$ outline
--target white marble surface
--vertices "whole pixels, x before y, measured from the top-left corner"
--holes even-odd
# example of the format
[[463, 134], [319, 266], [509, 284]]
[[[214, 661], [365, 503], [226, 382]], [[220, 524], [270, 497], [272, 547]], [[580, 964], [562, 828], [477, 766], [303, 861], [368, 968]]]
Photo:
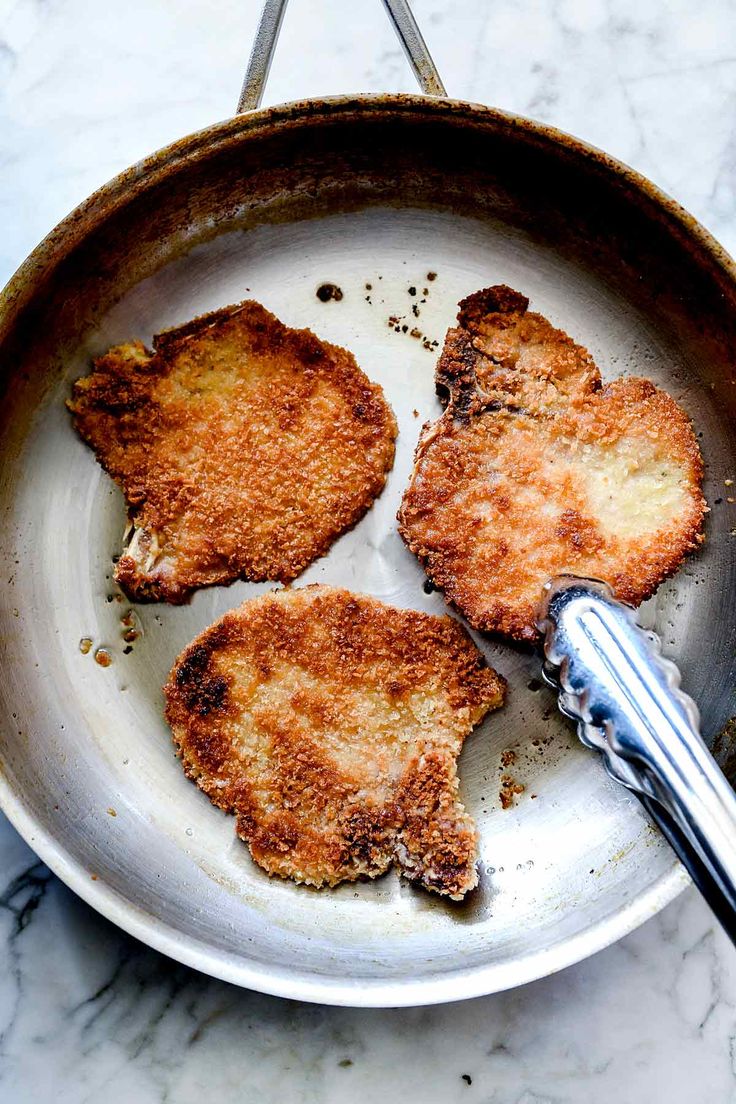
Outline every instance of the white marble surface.
[[[5, 822], [0, 825], [0, 1102], [187, 1104], [206, 1097], [229, 1102], [435, 1101], [504, 1104], [714, 1104], [736, 1101], [736, 955], [692, 890], [622, 943], [561, 974], [508, 994], [434, 1009], [391, 1011], [335, 1010], [287, 1002], [237, 990], [176, 965], [123, 935], [81, 903], [44, 868]], [[732, 250], [736, 250], [736, 7], [728, 0], [505, 0], [415, 0], [415, 10], [451, 94], [513, 109], [576, 133], [638, 167], [685, 204]], [[4, 280], [55, 221], [111, 175], [158, 146], [232, 112], [257, 15], [257, 0], [132, 0], [116, 5], [90, 0], [0, 0], [0, 280]], [[411, 77], [377, 0], [292, 0], [266, 100], [354, 90], [412, 89]]]

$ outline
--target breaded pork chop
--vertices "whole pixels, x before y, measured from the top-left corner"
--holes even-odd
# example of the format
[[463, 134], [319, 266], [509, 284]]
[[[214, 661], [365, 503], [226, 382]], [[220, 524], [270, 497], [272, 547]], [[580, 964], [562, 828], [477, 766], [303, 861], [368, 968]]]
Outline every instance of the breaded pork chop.
[[288, 328], [258, 303], [249, 301], [217, 311], [155, 337], [153, 353], [139, 343], [117, 346], [95, 361], [93, 374], [76, 382], [70, 406], [78, 432], [93, 447], [99, 461], [124, 491], [129, 508], [129, 543], [117, 565], [115, 578], [133, 599], [182, 602], [198, 587], [244, 579], [289, 581], [329, 548], [335, 538], [359, 520], [382, 489], [393, 461], [396, 422], [379, 386], [369, 381], [348, 351], [322, 341], [309, 331]]
[[438, 422], [424, 426], [415, 455], [415, 467], [399, 511], [400, 532], [431, 578], [476, 628], [527, 641], [536, 639], [535, 615], [543, 584], [553, 576], [565, 572], [607, 580], [621, 599], [638, 605], [700, 544], [706, 504], [701, 491], [703, 468], [699, 449], [688, 417], [670, 396], [644, 379], [623, 378], [604, 385], [588, 353], [538, 315], [527, 313], [528, 299], [503, 286], [478, 292], [460, 304], [459, 327], [450, 331], [437, 369], [437, 386], [448, 407]]
[[323, 586], [275, 591], [246, 602], [201, 634], [176, 661], [165, 689], [167, 718], [184, 768], [217, 806], [235, 814], [238, 835], [247, 842], [254, 860], [269, 873], [318, 887], [383, 874], [393, 863], [405, 877], [431, 890], [459, 899], [477, 884], [475, 824], [459, 800], [456, 761], [465, 737], [487, 712], [503, 704], [505, 681], [489, 667], [465, 631], [453, 619], [389, 607], [374, 599]]

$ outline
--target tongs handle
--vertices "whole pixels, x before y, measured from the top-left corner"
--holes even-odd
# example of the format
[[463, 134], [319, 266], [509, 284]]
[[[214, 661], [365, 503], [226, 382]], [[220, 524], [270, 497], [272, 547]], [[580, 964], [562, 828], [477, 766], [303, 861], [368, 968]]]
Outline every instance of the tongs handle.
[[679, 856], [732, 940], [736, 943], [736, 796], [700, 737], [698, 709], [681, 688], [677, 666], [662, 656], [659, 637], [637, 625], [633, 609], [615, 600], [610, 587], [598, 581], [562, 576], [547, 585], [540, 614], [540, 628], [544, 633], [544, 675], [559, 692], [560, 711], [578, 722], [578, 732], [583, 743], [602, 752], [609, 775], [637, 794]]

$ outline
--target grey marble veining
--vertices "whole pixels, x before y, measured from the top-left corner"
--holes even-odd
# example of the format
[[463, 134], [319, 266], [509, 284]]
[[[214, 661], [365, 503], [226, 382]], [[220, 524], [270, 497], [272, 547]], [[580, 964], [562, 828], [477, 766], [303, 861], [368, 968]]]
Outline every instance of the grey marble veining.
[[[386, 1011], [324, 1009], [243, 992], [180, 967], [123, 935], [81, 903], [45, 869], [6, 823], [0, 826], [0, 1102], [198, 1104], [204, 1097], [222, 1101], [377, 1102], [397, 1100], [507, 1104], [725, 1104], [736, 1099], [736, 955], [692, 890], [629, 938], [581, 965], [512, 993], [433, 1009]], [[450, 93], [518, 111], [569, 130], [636, 166], [681, 201], [732, 251], [736, 251], [736, 5], [726, 0], [501, 0], [414, 0], [415, 11]], [[107, 5], [88, 0], [0, 0], [0, 279], [4, 280], [54, 223], [103, 181], [149, 151], [233, 111], [257, 15], [257, 0], [222, 0], [212, 5], [154, 0]], [[266, 102], [352, 90], [413, 89], [412, 78], [377, 0], [291, 0]]]

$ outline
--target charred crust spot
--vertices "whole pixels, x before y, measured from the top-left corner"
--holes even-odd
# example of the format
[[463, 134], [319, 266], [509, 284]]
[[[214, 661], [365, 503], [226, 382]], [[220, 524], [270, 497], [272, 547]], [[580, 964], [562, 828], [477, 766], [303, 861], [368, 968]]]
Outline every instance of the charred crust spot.
[[504, 314], [525, 313], [529, 305], [529, 299], [520, 293], [505, 285], [494, 285], [471, 294], [460, 301], [457, 318], [460, 326], [471, 331], [487, 316], [493, 314]]
[[176, 673], [176, 684], [181, 687], [191, 683], [200, 677], [207, 669], [210, 659], [210, 650], [203, 645], [198, 644], [191, 647], [178, 665]]
[[226, 703], [228, 684], [226, 679], [220, 675], [209, 678], [203, 678], [199, 683], [186, 685], [183, 690], [185, 707], [191, 712], [195, 712], [201, 716], [206, 716], [214, 711], [223, 709]]
[[222, 675], [208, 675], [208, 671], [212, 654], [210, 648], [203, 645], [195, 645], [187, 652], [176, 670], [175, 682], [181, 692], [184, 705], [188, 712], [203, 716], [225, 707], [228, 688], [227, 680]]

